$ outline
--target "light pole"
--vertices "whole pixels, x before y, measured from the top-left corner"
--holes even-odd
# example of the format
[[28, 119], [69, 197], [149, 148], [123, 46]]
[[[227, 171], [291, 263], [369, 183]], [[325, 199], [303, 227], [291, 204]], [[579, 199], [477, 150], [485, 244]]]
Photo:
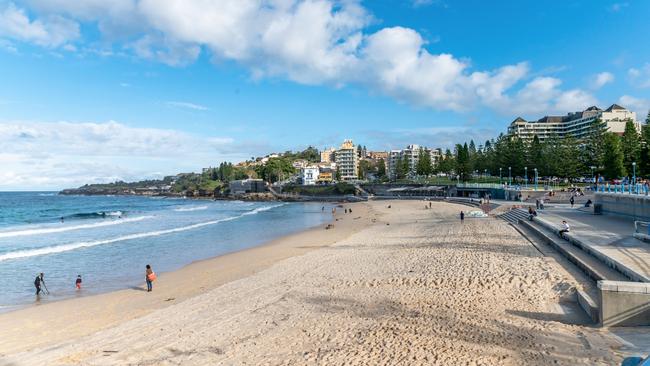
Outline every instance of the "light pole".
[[528, 188], [527, 185], [528, 185], [527, 174], [527, 167], [524, 167], [525, 171], [525, 187]]
[[488, 180], [487, 169], [484, 169], [484, 174], [486, 182], [488, 182]]
[[511, 168], [512, 167], [508, 167], [509, 175], [509, 180], [508, 178], [509, 184], [510, 186], [512, 183]]
[[500, 166], [499, 171], [500, 184], [502, 184], [502, 169]]
[[538, 175], [537, 168], [534, 168], [535, 180], [535, 191], [537, 191], [538, 177]]
[[[633, 170], [633, 182], [636, 192], [636, 162], [632, 162]], [[630, 190], [631, 192], [631, 188], [630, 186]]]
[[594, 171], [596, 167], [594, 166], [590, 166], [590, 167], [592, 174], [592, 180], [594, 184], [596, 184], [595, 175], [594, 176]]

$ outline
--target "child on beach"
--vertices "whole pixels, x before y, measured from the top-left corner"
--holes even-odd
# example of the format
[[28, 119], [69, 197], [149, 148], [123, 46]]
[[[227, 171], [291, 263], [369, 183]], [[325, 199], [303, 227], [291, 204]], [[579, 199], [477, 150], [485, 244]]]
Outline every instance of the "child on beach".
[[79, 276], [78, 274], [75, 284], [77, 290], [81, 290], [82, 279], [80, 274]]
[[156, 276], [151, 267], [148, 263], [146, 266], [146, 273], [145, 271], [146, 277], [145, 275], [147, 287], [147, 292], [151, 292], [152, 290], [152, 283], [156, 278]]

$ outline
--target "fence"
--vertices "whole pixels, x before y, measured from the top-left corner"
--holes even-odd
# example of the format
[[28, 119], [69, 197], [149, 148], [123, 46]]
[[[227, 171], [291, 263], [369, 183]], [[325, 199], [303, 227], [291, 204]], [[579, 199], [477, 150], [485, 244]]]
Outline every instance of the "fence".
[[596, 187], [597, 192], [610, 193], [622, 193], [631, 194], [648, 195], [650, 192], [648, 186], [644, 184], [601, 184]]

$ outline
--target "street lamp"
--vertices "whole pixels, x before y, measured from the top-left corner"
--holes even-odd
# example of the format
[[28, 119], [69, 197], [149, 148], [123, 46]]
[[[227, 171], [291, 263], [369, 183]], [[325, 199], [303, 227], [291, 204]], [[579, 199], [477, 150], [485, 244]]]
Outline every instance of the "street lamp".
[[509, 175], [509, 185], [512, 185], [511, 168], [512, 167], [508, 167]]
[[594, 176], [594, 171], [596, 167], [594, 166], [590, 166], [590, 167], [592, 174], [592, 180], [594, 184], [596, 184], [595, 175]]
[[636, 162], [632, 162], [633, 170], [633, 183], [636, 184]]
[[537, 191], [538, 177], [538, 175], [537, 168], [534, 168], [535, 180], [535, 191]]
[[487, 169], [484, 169], [484, 174], [486, 182], [488, 182], [488, 180]]
[[502, 169], [500, 166], [499, 171], [500, 184], [502, 184]]
[[527, 185], [528, 185], [527, 174], [527, 167], [524, 167], [525, 171], [525, 187], [528, 188]]

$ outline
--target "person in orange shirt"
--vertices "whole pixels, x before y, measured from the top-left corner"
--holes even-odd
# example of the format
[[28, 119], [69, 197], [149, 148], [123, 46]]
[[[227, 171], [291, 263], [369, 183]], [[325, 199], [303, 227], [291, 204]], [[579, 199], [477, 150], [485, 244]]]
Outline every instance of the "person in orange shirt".
[[149, 264], [147, 264], [146, 267], [146, 276], [145, 276], [147, 287], [147, 292], [151, 292], [152, 290], [152, 285], [153, 281], [157, 278], [154, 272]]

